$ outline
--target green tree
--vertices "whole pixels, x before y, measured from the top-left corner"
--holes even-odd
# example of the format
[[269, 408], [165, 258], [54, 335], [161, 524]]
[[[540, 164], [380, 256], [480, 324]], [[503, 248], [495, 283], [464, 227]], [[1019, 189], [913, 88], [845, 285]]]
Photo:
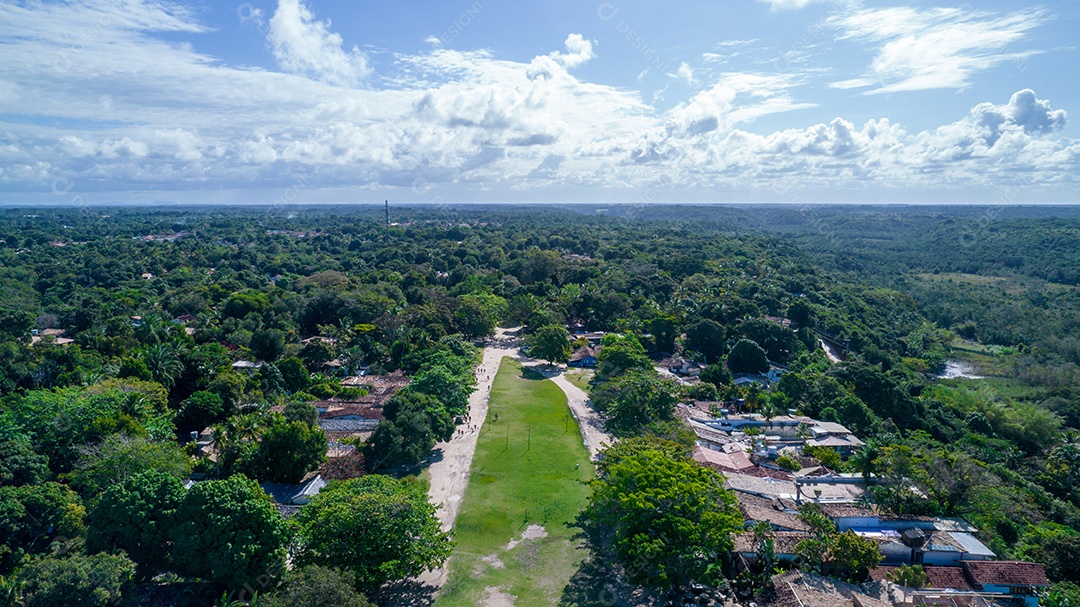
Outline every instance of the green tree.
[[525, 339], [531, 357], [547, 361], [553, 365], [566, 362], [572, 353], [567, 329], [560, 325], [547, 325], [539, 328]]
[[95, 554], [90, 556], [74, 555], [67, 558], [47, 558], [28, 565], [18, 574], [23, 586], [23, 598], [25, 607], [57, 607], [61, 606], [104, 607], [118, 604], [122, 598], [123, 591], [134, 577], [135, 564], [122, 555]]
[[355, 590], [355, 576], [349, 573], [315, 565], [309, 565], [286, 573], [277, 591], [265, 598], [260, 599], [258, 603], [260, 607], [369, 607], [372, 605], [364, 595]]
[[281, 373], [289, 393], [294, 393], [304, 390], [311, 382], [308, 372], [302, 360], [296, 357], [290, 357], [280, 361], [276, 365]]
[[167, 388], [171, 388], [182, 373], [184, 369], [176, 346], [165, 343], [159, 343], [148, 347], [143, 351], [142, 360], [146, 367], [150, 372], [154, 381]]
[[285, 405], [284, 412], [285, 419], [289, 421], [298, 421], [303, 422], [311, 426], [317, 425], [319, 417], [319, 412], [314, 406], [307, 402], [301, 401], [292, 401]]
[[254, 482], [241, 475], [236, 475], [224, 480], [199, 482], [187, 491], [177, 510], [174, 524], [170, 531], [171, 548], [170, 559], [178, 573], [222, 584], [231, 589], [242, 589], [245, 584], [260, 585], [257, 580], [265, 575], [275, 579], [284, 571], [286, 552], [290, 537], [289, 527], [275, 507], [271, 498]]
[[122, 551], [137, 564], [139, 577], [145, 579], [163, 571], [168, 567], [169, 535], [174, 522], [176, 510], [183, 499], [185, 490], [180, 480], [168, 473], [151, 470], [128, 478], [107, 488], [87, 518], [86, 548], [89, 553]]
[[21, 438], [0, 441], [0, 486], [11, 486], [30, 485], [42, 483], [50, 477], [51, 473], [48, 467], [48, 458], [35, 452], [27, 440]]
[[1015, 548], [1016, 557], [1037, 562], [1044, 564], [1048, 578], [1053, 582], [1069, 581], [1080, 584], [1080, 532], [1071, 527], [1043, 520], [1037, 525], [1028, 525]]
[[296, 516], [303, 548], [297, 560], [302, 565], [338, 566], [355, 574], [360, 588], [373, 589], [385, 581], [403, 579], [441, 565], [450, 553], [451, 542], [449, 534], [442, 532], [435, 511], [421, 485], [380, 475], [369, 475], [361, 478], [343, 481], [324, 490]]
[[876, 568], [882, 560], [883, 556], [876, 541], [870, 538], [861, 537], [849, 529], [835, 535], [832, 539], [829, 554], [829, 565], [839, 570], [843, 578], [854, 583], [859, 583], [866, 581], [870, 570]]
[[449, 440], [453, 434], [454, 426], [452, 418], [439, 401], [425, 394], [413, 393], [399, 393], [388, 401], [383, 410], [385, 420], [377, 426], [365, 449], [364, 455], [372, 470], [415, 465], [428, 456], [437, 441]]
[[119, 369], [117, 373], [117, 377], [122, 378], [133, 378], [144, 381], [153, 381], [153, 376], [146, 363], [141, 359], [130, 356], [126, 356], [121, 360]]
[[766, 373], [770, 367], [765, 351], [756, 343], [747, 339], [740, 339], [733, 347], [727, 358], [727, 365], [732, 373]]
[[854, 582], [861, 582], [865, 580], [869, 571], [877, 566], [883, 558], [877, 543], [871, 539], [859, 536], [850, 530], [839, 532], [834, 522], [824, 514], [820, 506], [815, 503], [807, 503], [800, 507], [798, 518], [807, 525], [810, 537], [797, 543], [795, 550], [801, 560], [802, 568], [814, 572], [820, 572], [827, 568], [837, 571], [844, 579]]
[[197, 391], [181, 403], [181, 407], [175, 418], [177, 429], [183, 432], [198, 431], [224, 419], [225, 413], [224, 403], [221, 397], [213, 392], [205, 391]]
[[714, 471], [697, 465], [681, 446], [653, 438], [637, 438], [623, 441], [606, 449], [588, 504], [580, 520], [591, 543], [598, 551], [609, 545], [615, 558], [623, 565], [630, 581], [650, 587], [678, 592], [693, 581], [715, 582], [722, 576], [714, 564], [732, 545], [731, 534], [742, 528], [742, 518], [736, 509], [734, 496], [723, 487], [723, 478]]
[[723, 325], [711, 319], [702, 319], [687, 328], [684, 344], [687, 348], [705, 355], [706, 362], [717, 363], [724, 353], [725, 347], [726, 331]]
[[439, 400], [448, 412], [455, 416], [464, 413], [468, 406], [468, 398], [475, 386], [475, 379], [470, 372], [467, 376], [456, 374], [445, 366], [435, 365], [423, 369], [415, 375], [413, 380], [403, 391], [407, 393], [416, 393], [429, 395]]
[[207, 387], [207, 391], [215, 394], [222, 398], [225, 413], [231, 413], [240, 402], [243, 396], [246, 386], [246, 381], [244, 377], [237, 373], [230, 371], [220, 372], [213, 377]]
[[249, 345], [252, 355], [258, 360], [269, 362], [273, 362], [279, 359], [285, 351], [286, 341], [284, 332], [278, 329], [261, 329], [253, 333]]
[[178, 479], [186, 479], [191, 473], [192, 463], [189, 457], [175, 442], [156, 442], [143, 437], [130, 437], [123, 435], [111, 435], [99, 444], [82, 448], [80, 460], [70, 475], [71, 485], [89, 500], [96, 499], [104, 490], [134, 475], [150, 470], [159, 471]]
[[798, 327], [813, 327], [813, 314], [811, 306], [802, 298], [796, 300], [788, 306], [787, 317]]
[[454, 313], [454, 323], [458, 331], [468, 339], [476, 339], [492, 335], [498, 322], [507, 307], [507, 301], [503, 298], [490, 293], [472, 293], [458, 297], [459, 304]]
[[675, 316], [661, 314], [655, 318], [649, 320], [647, 325], [649, 332], [653, 335], [656, 351], [669, 353], [675, 351], [675, 341], [679, 334], [678, 327], [678, 320]]
[[261, 387], [265, 395], [276, 395], [284, 393], [288, 388], [280, 371], [275, 364], [268, 362], [262, 365], [259, 375]]
[[674, 381], [660, 378], [654, 370], [636, 370], [622, 375], [594, 387], [590, 396], [595, 408], [608, 413], [607, 427], [618, 436], [629, 436], [640, 433], [650, 423], [672, 420], [679, 393], [679, 387]]
[[288, 421], [282, 417], [276, 417], [264, 431], [247, 468], [254, 478], [263, 481], [282, 483], [297, 483], [309, 472], [315, 469], [326, 460], [327, 440], [323, 431], [302, 421]]
[[652, 361], [646, 356], [643, 348], [637, 338], [629, 334], [607, 334], [601, 341], [601, 349], [597, 356], [599, 363], [598, 378], [605, 379], [636, 370], [652, 370]]
[[1043, 607], [1080, 607], [1080, 586], [1072, 582], [1058, 582], [1038, 592], [1039, 604]]
[[926, 584], [928, 579], [922, 565], [903, 565], [891, 571], [885, 576], [891, 581], [899, 585], [915, 589], [923, 588]]
[[711, 364], [703, 368], [699, 376], [702, 381], [710, 383], [717, 387], [730, 385], [733, 379], [731, 372], [724, 364]]
[[837, 530], [836, 525], [823, 512], [819, 504], [813, 503], [805, 503], [799, 509], [798, 519], [806, 524], [810, 535], [796, 544], [795, 551], [800, 560], [800, 567], [805, 570], [817, 573], [821, 572], [828, 557], [832, 539], [835, 535]]
[[0, 487], [0, 574], [8, 574], [27, 557], [46, 552], [53, 541], [63, 541], [80, 536], [83, 531], [83, 519], [85, 511], [76, 494], [64, 485], [49, 482], [40, 485], [12, 486]]

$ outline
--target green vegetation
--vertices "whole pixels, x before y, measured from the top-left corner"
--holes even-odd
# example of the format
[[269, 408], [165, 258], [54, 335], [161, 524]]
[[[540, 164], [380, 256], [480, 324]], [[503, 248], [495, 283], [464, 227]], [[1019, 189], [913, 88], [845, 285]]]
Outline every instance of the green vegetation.
[[[515, 597], [515, 606], [553, 605], [585, 554], [568, 526], [585, 506], [588, 488], [582, 483], [592, 477], [593, 467], [581, 442], [578, 426], [567, 408], [564, 393], [550, 381], [524, 370], [518, 362], [503, 358], [492, 389], [488, 415], [479, 438], [468, 488], [455, 527], [456, 546], [449, 562], [450, 580], [436, 604], [440, 606], [475, 606], [490, 586]], [[543, 527], [544, 534], [529, 532], [534, 524]]]
[[638, 438], [624, 441], [606, 449], [581, 525], [593, 551], [621, 564], [630, 582], [671, 592], [676, 597], [694, 581], [715, 585], [724, 577], [719, 565], [723, 554], [732, 548], [731, 533], [742, 529], [742, 517], [735, 505], [735, 496], [723, 487], [723, 478], [713, 470], [697, 465], [689, 456], [685, 446], [652, 438]]
[[562, 374], [570, 383], [586, 392], [591, 391], [591, 381], [596, 373], [590, 369], [569, 369]]
[[370, 475], [361, 478], [335, 483], [317, 496], [296, 518], [300, 536], [298, 562], [303, 565], [338, 566], [354, 575], [357, 586], [366, 590], [374, 590], [385, 581], [402, 579], [439, 566], [449, 556], [451, 545], [450, 536], [442, 532], [435, 516], [435, 507], [428, 502], [424, 487], [416, 483], [380, 475]]
[[[844, 424], [868, 444], [849, 458], [822, 451], [810, 453], [831, 468], [877, 478], [870, 496], [889, 512], [966, 517], [998, 556], [1042, 561], [1063, 600], [1080, 576], [1080, 433], [1080, 214], [1074, 208], [656, 207], [633, 210], [526, 208], [399, 209], [389, 231], [379, 209], [323, 207], [286, 216], [272, 209], [10, 209], [0, 215], [0, 494], [0, 576], [17, 581], [31, 567], [83, 567], [66, 559], [126, 551], [137, 566], [134, 585], [118, 585], [126, 599], [151, 575], [205, 585], [217, 596], [253, 574], [246, 560], [278, 572], [279, 555], [299, 546], [251, 481], [296, 480], [318, 466], [331, 479], [374, 471], [406, 474], [427, 462], [434, 442], [450, 435], [473, 390], [478, 351], [468, 340], [489, 335], [497, 324], [522, 325], [537, 357], [565, 361], [567, 327], [606, 332], [597, 371], [568, 377], [589, 390], [616, 435], [681, 438], [673, 407], [678, 400], [742, 401], [745, 408], [772, 418], [786, 410]], [[468, 556], [506, 587], [523, 584], [525, 566], [510, 557], [502, 571], [477, 561], [520, 534], [524, 514], [505, 511], [538, 495], [577, 496], [577, 476], [512, 480], [509, 456], [492, 453], [511, 413], [498, 405], [520, 397], [496, 390], [493, 402], [501, 421], [486, 424], [472, 491], [494, 513], [459, 528]], [[343, 375], [401, 372], [413, 382], [384, 408], [386, 421], [355, 457], [328, 464], [312, 401], [363, 397], [366, 388], [342, 387]], [[195, 472], [208, 489], [228, 483], [228, 503], [253, 504], [241, 513], [177, 506], [189, 530], [231, 524], [255, 533], [238, 552], [191, 536], [150, 551], [166, 524], [176, 483]], [[704, 365], [700, 384], [685, 390], [659, 378], [652, 365], [670, 355]], [[853, 565], [833, 569], [826, 551], [822, 569], [857, 578], [867, 560], [860, 546], [840, 537], [833, 544]], [[789, 371], [769, 386], [734, 386], [732, 371], [757, 372], [780, 365]], [[970, 362], [984, 379], [936, 378], [951, 360]], [[566, 471], [585, 456], [579, 447], [545, 449], [544, 457], [565, 459]], [[582, 556], [556, 525], [544, 525], [551, 536], [574, 563]], [[500, 384], [554, 392], [547, 382], [502, 378]], [[473, 601], [486, 586], [455, 580], [464, 593]], [[594, 551], [578, 577], [614, 555]], [[210, 428], [210, 448], [194, 444], [190, 433]], [[825, 338], [844, 361], [830, 361], [817, 340]], [[482, 546], [489, 521], [500, 545]], [[671, 575], [634, 578], [661, 587]], [[557, 509], [571, 519], [583, 502]], [[527, 436], [512, 431], [507, 453]], [[552, 515], [550, 503], [528, 517]]]

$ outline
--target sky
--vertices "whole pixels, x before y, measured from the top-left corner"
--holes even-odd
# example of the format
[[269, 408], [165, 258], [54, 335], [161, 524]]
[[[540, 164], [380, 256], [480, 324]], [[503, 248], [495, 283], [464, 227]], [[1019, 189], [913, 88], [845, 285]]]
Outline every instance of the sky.
[[178, 1], [122, 0], [0, 1], [0, 203], [49, 204], [142, 203], [346, 203], [577, 202], [647, 204], [672, 202], [881, 203], [1080, 203], [1080, 37], [1080, 3], [1070, 0], [1032, 4], [1014, 1], [702, 0], [649, 1], [327, 0]]

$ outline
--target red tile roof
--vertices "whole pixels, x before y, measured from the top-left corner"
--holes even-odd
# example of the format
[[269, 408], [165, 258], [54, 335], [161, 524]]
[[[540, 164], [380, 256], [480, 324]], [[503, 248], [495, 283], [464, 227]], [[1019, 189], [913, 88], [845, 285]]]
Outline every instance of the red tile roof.
[[962, 561], [962, 566], [972, 584], [981, 587], [987, 585], [1014, 586], [1045, 586], [1049, 584], [1043, 565], [1039, 563], [1012, 561]]
[[961, 567], [935, 566], [928, 566], [923, 568], [927, 576], [926, 588], [937, 589], [952, 589], [964, 591], [972, 590], [972, 589]]
[[[796, 546], [798, 543], [811, 537], [809, 533], [802, 531], [776, 531], [772, 533], [775, 553], [779, 555], [788, 554], [794, 554]], [[749, 532], [733, 534], [734, 552], [749, 553], [756, 552], [759, 547], [754, 540], [754, 534]]]

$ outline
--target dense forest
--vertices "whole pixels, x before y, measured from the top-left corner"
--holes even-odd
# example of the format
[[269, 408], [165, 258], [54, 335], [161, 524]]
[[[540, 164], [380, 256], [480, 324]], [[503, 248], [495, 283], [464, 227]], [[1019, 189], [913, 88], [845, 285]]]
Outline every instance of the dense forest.
[[[1042, 562], [1054, 583], [1080, 582], [1080, 215], [1076, 209], [828, 207], [416, 207], [383, 209], [362, 207], [6, 209], [0, 217], [0, 569], [6, 596], [54, 596], [85, 590], [103, 605], [151, 593], [149, 580], [194, 586], [190, 604], [205, 604], [230, 591], [258, 586], [266, 604], [301, 605], [303, 588], [332, 588], [341, 604], [362, 604], [383, 583], [408, 577], [445, 560], [451, 540], [432, 523], [422, 489], [409, 477], [438, 441], [450, 437], [472, 391], [478, 342], [502, 326], [522, 326], [536, 355], [565, 363], [568, 325], [607, 333], [591, 395], [614, 434], [629, 440], [607, 470], [633, 463], [636, 436], [660, 436], [671, 446], [688, 440], [672, 413], [677, 402], [741, 399], [769, 416], [789, 409], [847, 426], [867, 442], [863, 449], [830, 467], [887, 479], [872, 489], [874, 503], [894, 513], [966, 517], [997, 555]], [[384, 408], [385, 420], [345, 467], [326, 468], [327, 438], [315, 423], [315, 401], [364, 394], [368, 387], [343, 385], [328, 360], [348, 373], [401, 374], [412, 379]], [[294, 483], [315, 469], [337, 481], [287, 524], [256, 482]], [[687, 388], [655, 375], [653, 362], [676, 353], [703, 364], [702, 382]], [[763, 360], [790, 369], [770, 390], [734, 385], [731, 372], [759, 370]], [[404, 505], [416, 513], [400, 526], [348, 528], [360, 510], [370, 519]], [[201, 454], [191, 436], [213, 427], [214, 459]], [[980, 379], [940, 377], [950, 362], [967, 364]], [[845, 361], [831, 362], [819, 344], [822, 337], [845, 346]], [[347, 560], [334, 536], [354, 538]], [[258, 370], [235, 366], [237, 361], [259, 361]], [[211, 525], [234, 534], [198, 533]], [[399, 549], [371, 550], [379, 541]]]

